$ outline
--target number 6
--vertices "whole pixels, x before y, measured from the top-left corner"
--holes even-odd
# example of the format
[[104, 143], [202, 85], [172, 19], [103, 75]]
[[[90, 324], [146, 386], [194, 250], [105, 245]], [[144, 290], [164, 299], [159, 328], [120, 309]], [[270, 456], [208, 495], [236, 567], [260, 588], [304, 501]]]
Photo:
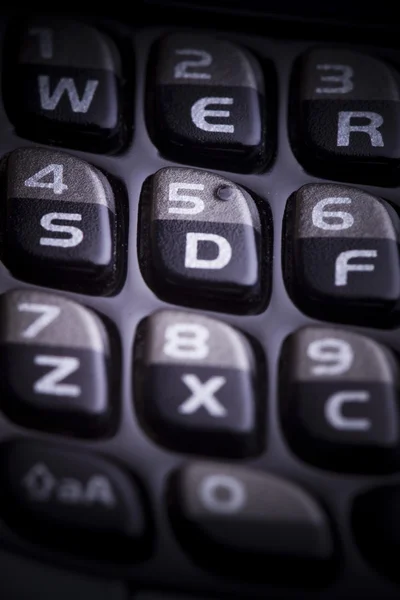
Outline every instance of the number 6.
[[[349, 212], [341, 211], [324, 211], [325, 206], [336, 205], [351, 204], [352, 200], [350, 198], [332, 197], [321, 199], [315, 206], [312, 211], [312, 219], [313, 225], [321, 229], [328, 230], [342, 230], [350, 228], [354, 223], [354, 217]], [[331, 223], [325, 219], [334, 218], [341, 222]]]

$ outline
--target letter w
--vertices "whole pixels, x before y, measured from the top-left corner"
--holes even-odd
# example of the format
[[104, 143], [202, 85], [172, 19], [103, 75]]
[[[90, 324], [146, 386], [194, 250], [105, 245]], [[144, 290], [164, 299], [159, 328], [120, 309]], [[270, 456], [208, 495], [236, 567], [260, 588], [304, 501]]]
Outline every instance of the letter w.
[[86, 113], [89, 109], [99, 82], [98, 80], [87, 80], [84, 92], [80, 100], [73, 78], [61, 78], [57, 84], [51, 96], [50, 91], [50, 80], [49, 76], [42, 75], [38, 77], [40, 98], [41, 107], [45, 110], [54, 110], [57, 106], [64, 92], [67, 92], [73, 113]]

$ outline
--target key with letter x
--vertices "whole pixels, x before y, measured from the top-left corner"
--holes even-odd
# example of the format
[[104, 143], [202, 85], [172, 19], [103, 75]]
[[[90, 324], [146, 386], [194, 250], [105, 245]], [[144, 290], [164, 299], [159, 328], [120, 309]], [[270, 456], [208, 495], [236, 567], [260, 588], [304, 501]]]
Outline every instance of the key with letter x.
[[151, 316], [141, 325], [144, 336], [138, 335], [142, 348], [137, 348], [136, 356], [143, 358], [136, 360], [136, 407], [138, 414], [149, 433], [154, 435], [158, 441], [174, 449], [211, 455], [239, 457], [253, 455], [260, 451], [261, 408], [255, 390], [254, 380], [255, 376], [253, 351], [247, 339], [240, 333], [224, 323], [207, 317], [184, 312], [162, 311]]
[[227, 415], [227, 411], [219, 402], [214, 395], [226, 382], [226, 378], [221, 376], [216, 376], [212, 377], [207, 381], [202, 383], [196, 375], [192, 374], [186, 374], [182, 376], [182, 380], [193, 393], [184, 403], [179, 406], [178, 411], [182, 414], [192, 414], [196, 412], [203, 406], [212, 417], [223, 417]]

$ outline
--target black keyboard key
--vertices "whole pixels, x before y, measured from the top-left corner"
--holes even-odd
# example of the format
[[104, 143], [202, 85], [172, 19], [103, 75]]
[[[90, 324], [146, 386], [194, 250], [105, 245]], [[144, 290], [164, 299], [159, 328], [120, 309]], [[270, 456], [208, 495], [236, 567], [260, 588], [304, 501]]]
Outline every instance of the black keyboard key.
[[154, 142], [164, 155], [186, 163], [243, 172], [258, 171], [264, 169], [271, 158], [275, 143], [274, 119], [275, 87], [274, 75], [270, 73], [268, 79], [268, 96], [264, 94], [263, 76], [257, 61], [243, 48], [221, 39], [192, 34], [174, 34], [165, 38], [159, 43], [150, 72], [155, 73], [150, 83], [148, 125]]
[[3, 90], [5, 105], [9, 116], [20, 135], [45, 143], [55, 143], [69, 147], [87, 148], [96, 153], [118, 148], [121, 143], [121, 60], [113, 41], [107, 35], [88, 25], [63, 19], [40, 19], [33, 20], [17, 30], [10, 31], [6, 68], [3, 80]]
[[0, 298], [0, 364], [1, 408], [15, 421], [25, 426], [72, 435], [94, 436], [105, 433], [109, 427], [112, 411], [109, 395], [111, 370], [109, 341], [104, 325], [93, 312], [72, 301], [54, 295], [25, 290], [10, 292]]
[[280, 409], [285, 433], [295, 453], [307, 461], [330, 470], [361, 472], [390, 472], [400, 467], [400, 409], [398, 399], [399, 371], [394, 357], [390, 351], [367, 337], [338, 329], [328, 329], [320, 327], [307, 327], [289, 337], [285, 342], [281, 362], [281, 388]]
[[400, 266], [397, 234], [399, 221], [395, 211], [384, 201], [356, 188], [334, 184], [310, 184], [302, 187], [289, 200], [286, 215], [285, 250], [284, 262], [286, 283], [293, 298], [305, 312], [331, 320], [363, 322], [373, 325], [395, 317], [394, 312], [400, 297]]
[[132, 552], [131, 559], [144, 541], [146, 530], [146, 518], [141, 493], [136, 483], [116, 465], [97, 456], [48, 444], [20, 441], [3, 446], [0, 464], [2, 483], [2, 518], [6, 518], [23, 535], [33, 537], [38, 542], [72, 551], [76, 555], [86, 552], [106, 555], [111, 553], [113, 559], [127, 549], [123, 542], [129, 540]]
[[255, 360], [249, 343], [243, 335], [224, 323], [204, 316], [174, 311], [160, 311], [147, 319], [142, 325], [142, 331], [138, 338], [135, 367], [136, 379], [136, 408], [145, 429], [159, 442], [171, 448], [185, 452], [209, 455], [238, 457], [252, 455], [259, 452], [263, 431], [263, 380], [256, 383]]
[[142, 271], [150, 286], [161, 298], [180, 304], [202, 307], [206, 306], [218, 310], [245, 313], [261, 312], [269, 297], [272, 250], [272, 226], [267, 205], [261, 215], [254, 200], [247, 191], [221, 176], [203, 170], [180, 168], [164, 168], [157, 172], [145, 186], [142, 193], [142, 213], [139, 227]]
[[293, 146], [299, 161], [310, 171], [316, 174], [349, 181], [365, 182], [374, 181], [384, 185], [392, 185], [399, 180], [398, 169], [400, 158], [400, 76], [389, 65], [373, 57], [339, 48], [314, 49], [303, 57], [294, 78], [292, 90], [294, 104], [290, 121]]
[[92, 166], [68, 154], [37, 148], [24, 148], [12, 152], [7, 160], [6, 181], [6, 218], [3, 245], [3, 261], [15, 277], [51, 287], [91, 294], [107, 295], [113, 292], [119, 283], [121, 257], [117, 249], [117, 209], [113, 192], [105, 176]]
[[263, 570], [265, 579], [286, 578], [289, 571], [294, 581], [300, 576], [310, 577], [310, 573], [317, 572], [316, 579], [323, 573], [335, 550], [327, 516], [315, 499], [299, 486], [276, 476], [232, 465], [211, 463], [193, 463], [181, 469], [172, 482], [175, 504], [171, 505], [171, 514], [177, 535], [188, 550], [200, 559], [211, 561], [215, 569], [228, 569], [237, 575], [246, 571], [246, 567], [256, 570], [257, 565]]
[[400, 548], [400, 521], [398, 508], [400, 500], [400, 487], [397, 483], [393, 485], [386, 485], [373, 488], [366, 491], [355, 498], [352, 510], [352, 526], [356, 541], [363, 555], [376, 569], [399, 582], [400, 578], [397, 559]]

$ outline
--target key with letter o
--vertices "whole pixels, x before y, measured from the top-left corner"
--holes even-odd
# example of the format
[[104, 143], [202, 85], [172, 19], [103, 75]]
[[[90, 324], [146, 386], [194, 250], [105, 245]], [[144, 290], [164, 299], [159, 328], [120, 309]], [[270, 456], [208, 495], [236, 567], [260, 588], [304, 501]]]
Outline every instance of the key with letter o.
[[170, 514], [177, 535], [187, 551], [215, 572], [253, 575], [261, 573], [273, 581], [285, 582], [288, 571], [292, 582], [311, 575], [315, 580], [325, 578], [329, 572], [334, 554], [334, 545], [330, 526], [326, 513], [315, 498], [295, 483], [271, 474], [235, 465], [210, 462], [196, 462], [187, 464], [177, 472], [170, 482]]
[[245, 48], [221, 39], [190, 33], [169, 35], [159, 42], [149, 74], [153, 79], [148, 100], [149, 111], [147, 117], [148, 127], [154, 142], [165, 156], [189, 164], [242, 172], [260, 171], [270, 162], [275, 145], [274, 112], [275, 96], [275, 75], [265, 62], [265, 71], [268, 75], [267, 94], [264, 88], [263, 74], [257, 61]]

